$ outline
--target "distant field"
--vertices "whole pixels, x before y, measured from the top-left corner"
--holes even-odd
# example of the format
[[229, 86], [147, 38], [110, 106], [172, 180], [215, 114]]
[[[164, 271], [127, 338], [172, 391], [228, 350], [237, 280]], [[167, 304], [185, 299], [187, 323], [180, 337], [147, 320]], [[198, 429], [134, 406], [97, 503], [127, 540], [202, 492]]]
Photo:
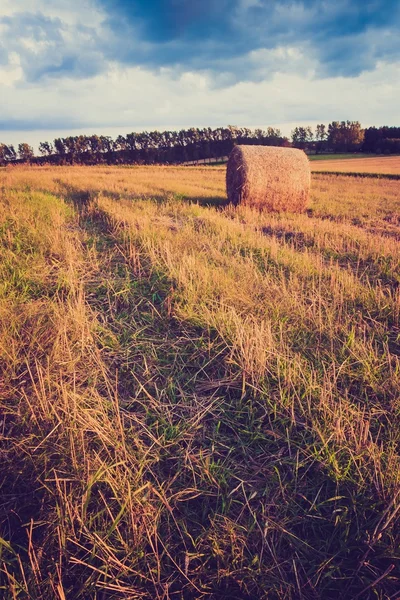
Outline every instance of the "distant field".
[[327, 171], [350, 172], [388, 174], [400, 174], [400, 156], [377, 157], [363, 157], [340, 159], [331, 160], [313, 161], [310, 168], [314, 171]]
[[0, 596], [5, 599], [106, 600], [396, 600], [400, 587], [400, 199], [399, 181], [314, 174], [307, 214], [262, 214], [250, 208], [226, 206], [224, 167], [45, 167], [0, 169]]
[[326, 161], [347, 159], [363, 159], [378, 156], [375, 154], [351, 153], [339, 153], [335, 154], [334, 153], [330, 154], [309, 154], [309, 161]]

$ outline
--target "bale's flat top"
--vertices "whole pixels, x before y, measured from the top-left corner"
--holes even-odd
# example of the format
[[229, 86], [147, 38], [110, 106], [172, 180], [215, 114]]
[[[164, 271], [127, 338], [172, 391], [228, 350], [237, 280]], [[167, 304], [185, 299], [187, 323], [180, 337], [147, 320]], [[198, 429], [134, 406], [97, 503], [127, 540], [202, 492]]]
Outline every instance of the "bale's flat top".
[[232, 151], [240, 153], [244, 162], [251, 162], [253, 165], [260, 161], [282, 165], [289, 161], [293, 165], [297, 164], [309, 169], [309, 161], [307, 155], [301, 150], [293, 148], [253, 145], [255, 146], [245, 145], [239, 145]]
[[260, 153], [267, 154], [271, 156], [276, 155], [281, 157], [284, 156], [294, 156], [299, 155], [303, 157], [308, 161], [308, 157], [303, 151], [296, 148], [291, 148], [275, 146], [253, 145], [239, 145], [235, 147], [240, 150], [243, 154], [247, 156], [254, 156]]

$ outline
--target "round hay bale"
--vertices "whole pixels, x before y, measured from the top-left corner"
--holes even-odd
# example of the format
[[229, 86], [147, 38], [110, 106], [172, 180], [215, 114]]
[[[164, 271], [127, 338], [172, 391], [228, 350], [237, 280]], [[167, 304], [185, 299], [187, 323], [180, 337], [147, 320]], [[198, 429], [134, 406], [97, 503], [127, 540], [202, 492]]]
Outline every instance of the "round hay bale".
[[238, 145], [232, 151], [227, 164], [226, 182], [228, 201], [236, 205], [243, 204], [273, 212], [283, 211], [292, 212], [301, 212], [305, 210], [309, 195], [311, 175], [308, 158], [304, 152], [299, 149], [253, 145]]

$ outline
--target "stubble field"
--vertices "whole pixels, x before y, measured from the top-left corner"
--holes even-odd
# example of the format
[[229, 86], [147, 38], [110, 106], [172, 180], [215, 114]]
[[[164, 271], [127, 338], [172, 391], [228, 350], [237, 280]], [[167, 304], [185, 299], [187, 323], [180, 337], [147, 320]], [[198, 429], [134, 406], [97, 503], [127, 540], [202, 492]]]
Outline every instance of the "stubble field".
[[254, 598], [273, 599], [399, 599], [400, 417], [400, 181], [314, 175], [309, 209], [305, 215], [268, 215], [243, 207], [225, 206], [224, 168], [155, 168], [63, 167], [0, 170], [0, 398], [1, 424], [0, 589], [5, 598], [108, 599]]
[[380, 156], [363, 158], [361, 155], [355, 158], [336, 159], [330, 160], [312, 160], [311, 167], [313, 171], [323, 171], [361, 173], [400, 175], [400, 156]]

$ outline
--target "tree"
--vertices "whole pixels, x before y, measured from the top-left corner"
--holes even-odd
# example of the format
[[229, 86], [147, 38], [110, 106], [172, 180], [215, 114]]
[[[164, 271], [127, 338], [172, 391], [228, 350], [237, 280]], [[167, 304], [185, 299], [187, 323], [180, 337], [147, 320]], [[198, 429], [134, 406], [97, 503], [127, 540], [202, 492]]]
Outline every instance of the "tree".
[[326, 145], [327, 136], [328, 134], [327, 133], [325, 124], [318, 124], [316, 127], [315, 133], [316, 147], [316, 153], [318, 153], [322, 151]]
[[335, 152], [353, 152], [361, 149], [362, 143], [364, 139], [364, 133], [359, 122], [357, 121], [346, 121], [338, 122], [334, 121], [328, 125], [328, 146]]
[[107, 153], [111, 152], [114, 148], [114, 143], [111, 137], [109, 136], [105, 136], [101, 135], [100, 137], [101, 151], [105, 153]]
[[298, 147], [296, 148], [306, 149], [313, 140], [313, 134], [311, 126], [304, 127], [300, 126], [295, 128], [292, 132], [292, 140], [293, 146]]
[[382, 127], [370, 127], [364, 130], [364, 139], [362, 147], [362, 152], [376, 152], [378, 153], [388, 151], [395, 153], [398, 153], [398, 141], [400, 138], [400, 127], [392, 127], [384, 126]]
[[66, 150], [63, 138], [56, 138], [54, 141], [54, 147], [56, 151], [57, 154], [61, 157], [65, 155], [66, 151]]
[[8, 163], [16, 160], [16, 152], [13, 145], [0, 144], [0, 164], [6, 164]]
[[24, 162], [29, 162], [33, 159], [34, 155], [34, 151], [32, 147], [29, 144], [25, 143], [20, 143], [18, 146], [18, 152], [20, 159]]
[[[139, 149], [139, 147], [138, 134], [137, 134], [133, 132], [128, 134], [127, 135], [125, 139], [126, 146], [130, 151], [134, 151]], [[120, 135], [118, 139], [123, 138]]]
[[[75, 138], [75, 152], [78, 157], [81, 157], [83, 154], [88, 153], [90, 154], [91, 146], [91, 138], [85, 135], [80, 135]], [[93, 136], [97, 140], [99, 139], [98, 136]], [[96, 140], [94, 143], [96, 144]]]
[[5, 144], [1, 143], [0, 146], [0, 164], [4, 165], [7, 161], [6, 156], [7, 147]]
[[347, 121], [344, 128], [345, 136], [345, 145], [347, 151], [355, 151], [361, 149], [362, 143], [364, 139], [364, 131], [358, 121]]
[[63, 142], [68, 154], [73, 159], [74, 156], [76, 152], [76, 143], [77, 137], [75, 136], [69, 136], [65, 138], [64, 137]]
[[116, 150], [119, 151], [123, 151], [127, 149], [127, 141], [125, 137], [121, 135], [119, 135], [116, 140], [114, 145]]
[[43, 156], [49, 156], [53, 154], [54, 148], [52, 144], [46, 141], [47, 142], [41, 142], [39, 145], [39, 151], [42, 155]]

